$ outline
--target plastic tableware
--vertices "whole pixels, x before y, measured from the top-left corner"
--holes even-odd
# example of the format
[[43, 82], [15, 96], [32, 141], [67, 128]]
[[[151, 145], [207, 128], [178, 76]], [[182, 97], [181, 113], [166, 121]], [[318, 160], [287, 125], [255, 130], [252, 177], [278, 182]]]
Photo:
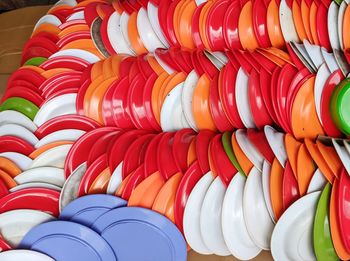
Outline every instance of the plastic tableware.
[[59, 130], [51, 133], [44, 137], [35, 144], [35, 148], [37, 149], [52, 143], [54, 142], [65, 141], [69, 141], [74, 142], [87, 132], [85, 132], [85, 131], [73, 129], [62, 129], [64, 130]]
[[346, 101], [348, 97], [349, 82], [346, 78], [338, 84], [333, 91], [330, 101], [330, 114], [331, 112], [332, 119], [337, 127], [340, 131], [346, 134], [349, 133], [349, 127], [348, 127], [346, 114], [344, 114], [344, 113], [346, 109]]
[[158, 14], [158, 6], [153, 3], [150, 0], [147, 5], [147, 10], [148, 18], [151, 24], [153, 30], [156, 34], [159, 39], [166, 48], [169, 48], [169, 44], [165, 37], [160, 25]]
[[329, 206], [329, 219], [331, 234], [333, 245], [337, 254], [340, 258], [344, 260], [349, 258], [350, 254], [346, 249], [342, 240], [338, 218], [337, 203], [337, 197], [339, 182], [337, 179], [333, 184], [332, 189]]
[[113, 172], [119, 164], [123, 161], [125, 154], [125, 153], [128, 149], [131, 143], [139, 137], [147, 133], [149, 133], [142, 130], [131, 130], [127, 132], [123, 132], [116, 140], [115, 139], [113, 145], [108, 149], [107, 154], [109, 158], [109, 162], [108, 164], [111, 171]]
[[72, 69], [78, 71], [82, 71], [87, 68], [88, 68], [89, 64], [89, 63], [84, 60], [79, 58], [66, 56], [67, 57], [58, 57], [50, 59], [48, 59], [43, 63], [40, 66], [41, 69], [48, 70], [58, 68], [67, 68]]
[[51, 189], [43, 188], [25, 188], [23, 189], [14, 191], [4, 197], [0, 201], [1, 210], [0, 212], [3, 213], [14, 210], [27, 209], [36, 210], [47, 213], [54, 216], [58, 216], [58, 206], [59, 192]]
[[233, 127], [230, 122], [226, 116], [222, 103], [219, 96], [219, 92], [218, 88], [220, 76], [218, 75], [216, 76], [215, 76], [211, 82], [210, 86], [209, 95], [209, 107], [215, 124], [220, 132], [228, 131], [233, 129]]
[[[185, 241], [176, 226], [163, 216], [150, 210], [134, 207], [124, 207], [111, 210], [97, 219], [92, 228], [99, 232], [104, 239], [110, 244], [113, 250], [117, 254], [120, 259], [130, 258], [135, 259], [150, 257], [150, 259], [159, 258], [169, 260], [186, 260], [187, 256]], [[129, 252], [130, 247], [137, 247], [138, 251]], [[132, 241], [125, 239], [128, 237], [132, 238]], [[115, 236], [116, 230], [119, 236]], [[149, 250], [154, 247], [154, 251]]]
[[288, 159], [291, 165], [293, 172], [296, 177], [297, 174], [297, 159], [299, 148], [301, 144], [301, 143], [296, 140], [291, 134], [286, 134], [284, 139], [284, 143]]
[[332, 139], [332, 143], [337, 154], [341, 161], [344, 168], [348, 171], [350, 171], [350, 166], [347, 162], [349, 159], [350, 161], [350, 156], [345, 146], [346, 141], [342, 140]]
[[[168, 93], [165, 99], [161, 108], [160, 117], [160, 124], [163, 131], [174, 131], [179, 130], [183, 128], [186, 128], [188, 124], [184, 125], [182, 120], [185, 118], [182, 107], [181, 100], [182, 91], [184, 83], [180, 83], [173, 89]], [[184, 123], [187, 123], [186, 119]]]
[[324, 159], [325, 160], [332, 171], [334, 176], [339, 177], [343, 166], [339, 157], [338, 156], [336, 151], [334, 147], [332, 146], [327, 146], [323, 144], [318, 140], [317, 139], [316, 144], [320, 152]]
[[205, 244], [201, 232], [200, 219], [201, 213], [201, 209], [206, 193], [210, 186], [213, 181], [213, 177], [211, 172], [208, 172], [197, 182], [188, 198], [185, 208], [184, 213], [183, 220], [183, 224], [184, 234], [187, 242], [192, 249], [197, 252], [203, 254], [208, 254], [212, 253]]
[[183, 175], [180, 171], [170, 177], [164, 184], [160, 190], [155, 198], [151, 209], [165, 216], [174, 223], [175, 221], [174, 213], [176, 192]]
[[90, 164], [88, 162], [88, 167], [85, 173], [80, 182], [79, 188], [78, 191], [78, 197], [88, 194], [89, 189], [93, 183], [95, 179], [99, 176], [99, 174], [105, 171], [105, 170], [108, 166], [108, 159], [106, 154], [102, 154], [95, 160]]
[[56, 167], [45, 166], [41, 167], [34, 167], [23, 172], [15, 177], [14, 180], [19, 184], [21, 184], [33, 182], [43, 182], [47, 183], [61, 187], [63, 186], [65, 181], [64, 176], [63, 170]]
[[329, 38], [332, 49], [340, 49], [340, 45], [338, 33], [338, 27], [337, 29], [338, 23], [337, 19], [338, 17], [339, 7], [336, 2], [331, 2], [328, 8], [327, 23]]
[[22, 139], [14, 136], [6, 135], [4, 136], [0, 136], [0, 152], [14, 152], [19, 153], [24, 155], [28, 155], [34, 151], [34, 147], [29, 143]]
[[[296, 138], [314, 138], [318, 135], [323, 135], [324, 133], [323, 129], [318, 119], [315, 107], [314, 96], [314, 85], [315, 77], [311, 77], [302, 85], [295, 98], [293, 104], [291, 120], [293, 132]], [[305, 125], [306, 121], [309, 123]]]
[[71, 202], [76, 198], [78, 197], [78, 191], [81, 179], [82, 179], [86, 171], [87, 167], [87, 166], [86, 162], [84, 162], [73, 171], [70, 174], [67, 178], [65, 183], [64, 184], [60, 195], [59, 202], [59, 210], [62, 211], [66, 205], [67, 205]]
[[172, 148], [175, 161], [177, 167], [183, 172], [181, 173], [185, 173], [188, 168], [188, 167], [193, 163], [189, 161], [189, 157], [193, 155], [195, 160], [198, 157], [195, 155], [195, 149], [192, 144], [195, 144], [196, 133], [193, 130], [189, 129], [185, 129], [178, 131], [174, 136], [173, 148]]
[[347, 3], [345, 2], [341, 2], [339, 5], [338, 15], [337, 20], [337, 26], [338, 36], [340, 47], [340, 49], [344, 49], [343, 29], [343, 23], [345, 14], [347, 7]]
[[319, 68], [318, 72], [317, 72], [315, 80], [314, 93], [315, 102], [316, 110], [319, 120], [324, 127], [321, 115], [321, 100], [322, 94], [326, 84], [327, 80], [331, 74], [330, 70], [329, 70], [327, 65], [324, 62]]
[[235, 132], [235, 136], [238, 144], [239, 144], [239, 146], [247, 157], [254, 165], [259, 171], [262, 171], [262, 166], [264, 158], [263, 157], [260, 153], [249, 140], [246, 133], [244, 129], [240, 129]]
[[108, 37], [111, 44], [115, 52], [119, 54], [126, 54], [133, 55], [134, 53], [125, 40], [122, 34], [122, 32], [120, 26], [120, 14], [117, 13], [119, 12], [115, 12], [110, 15], [108, 19], [107, 30]]
[[249, 140], [264, 158], [266, 160], [271, 164], [275, 156], [273, 151], [270, 147], [269, 143], [264, 132], [255, 130], [253, 129], [248, 129], [247, 132], [247, 136]]
[[24, 259], [30, 261], [55, 261], [51, 257], [42, 253], [36, 251], [19, 249], [15, 249], [13, 250], [9, 250], [5, 252], [1, 252], [0, 255], [1, 260], [5, 261], [22, 260]]
[[157, 35], [153, 30], [145, 8], [142, 8], [138, 10], [137, 19], [137, 26], [140, 37], [147, 50], [150, 52], [154, 52], [156, 48], [165, 48], [165, 47], [159, 39]]
[[62, 23], [59, 18], [58, 19], [55, 15], [49, 14], [42, 16], [35, 25], [33, 31], [35, 31], [41, 24], [45, 23], [49, 23], [54, 25], [58, 27], [58, 25], [59, 27]]
[[226, 45], [230, 48], [234, 50], [238, 49], [242, 49], [242, 48], [239, 36], [238, 27], [239, 17], [241, 9], [239, 1], [233, 1], [229, 6], [224, 16], [223, 25], [223, 34]]
[[281, 25], [281, 30], [285, 41], [287, 42], [291, 42], [296, 41], [294, 42], [299, 42], [299, 38], [294, 24], [292, 11], [286, 0], [282, 0], [280, 3], [279, 8], [279, 18]]
[[297, 179], [296, 179], [292, 170], [289, 162], [287, 161], [284, 172], [283, 177], [282, 189], [283, 203], [283, 208], [286, 209], [294, 202], [298, 199], [300, 198], [300, 196]]
[[251, 110], [249, 106], [248, 89], [248, 79], [249, 79], [247, 74], [243, 69], [242, 67], [238, 70], [235, 85], [235, 94], [237, 105], [238, 112], [240, 117], [246, 128], [255, 128], [255, 125]]
[[68, 178], [68, 177], [72, 171], [76, 169], [78, 166], [84, 162], [86, 162], [88, 158], [88, 154], [84, 153], [80, 153], [87, 150], [98, 140], [98, 139], [104, 135], [118, 129], [111, 127], [102, 127], [104, 128], [99, 128], [95, 129], [84, 135], [76, 142], [74, 144], [67, 156], [64, 169], [65, 171], [65, 177]]
[[338, 65], [338, 66], [341, 70], [344, 75], [344, 76], [349, 74], [350, 70], [350, 67], [346, 57], [345, 54], [347, 54], [347, 52], [340, 51], [335, 49], [333, 52], [335, 59]]
[[60, 57], [70, 56], [82, 59], [90, 64], [98, 62], [101, 59], [94, 54], [90, 52], [85, 50], [75, 49], [66, 49], [57, 52], [50, 56], [49, 59]]
[[25, 86], [27, 86], [31, 89], [35, 91], [37, 87], [39, 87], [45, 80], [45, 79], [40, 73], [33, 70], [32, 69], [37, 67], [30, 67], [31, 69], [28, 68], [28, 65], [27, 67], [23, 67], [15, 71], [11, 76], [8, 81], [7, 86], [10, 88], [16, 86], [15, 83], [21, 82], [21, 85], [26, 84]]
[[247, 176], [251, 169], [254, 165], [253, 164], [250, 160], [245, 154], [238, 143], [236, 137], [235, 133], [233, 133], [231, 137], [231, 143], [233, 150], [234, 154], [236, 157], [239, 164], [242, 169], [244, 174]]
[[325, 48], [321, 48], [322, 55], [324, 60], [327, 65], [329, 70], [333, 73], [335, 71], [339, 69], [339, 67], [337, 63], [333, 53], [328, 53], [326, 49]]
[[72, 114], [77, 114], [75, 104], [77, 95], [75, 94], [66, 94], [54, 98], [47, 102], [43, 104], [43, 105], [38, 112], [35, 117], [33, 121], [37, 126], [41, 125], [45, 122], [55, 117], [63, 115]]
[[222, 207], [222, 230], [225, 241], [227, 246], [232, 254], [237, 258], [246, 260], [251, 259], [255, 257], [260, 253], [261, 249], [255, 245], [248, 233], [244, 218], [243, 211], [243, 200], [244, 190], [246, 182], [246, 178], [240, 174], [236, 174], [233, 178], [228, 187], [225, 194]]
[[253, 24], [253, 20], [252, 18], [253, 14], [252, 10], [253, 5], [251, 1], [247, 1], [242, 7], [238, 23], [238, 31], [241, 44], [243, 48], [251, 51], [254, 50], [259, 47], [256, 37], [254, 33]]
[[214, 175], [218, 175], [220, 178], [222, 183], [226, 186], [229, 184], [233, 176], [234, 175], [235, 175], [237, 171], [235, 167], [231, 162], [227, 155], [226, 154], [221, 141], [222, 135], [218, 133], [211, 141], [209, 145], [209, 153], [208, 151], [209, 162], [210, 168]]
[[324, 176], [320, 170], [321, 169], [317, 169], [314, 173], [312, 178], [308, 187], [307, 194], [309, 194], [316, 191], [320, 191], [324, 188], [327, 183], [327, 181]]
[[238, 171], [242, 174], [244, 175], [244, 172], [239, 164], [236, 156], [234, 153], [231, 143], [231, 133], [229, 132], [225, 132], [222, 136], [221, 142], [222, 142], [223, 149], [224, 149], [227, 156], [236, 169]]
[[128, 201], [128, 206], [135, 206], [147, 208], [151, 209], [154, 203], [155, 199], [164, 185], [165, 181], [159, 171], [155, 171], [155, 172], [147, 176], [133, 191]]
[[270, 179], [270, 185], [269, 183], [270, 191], [270, 195], [272, 208], [274, 215], [275, 219], [278, 220], [281, 216], [284, 210], [283, 207], [283, 180], [284, 168], [280, 165], [279, 161], [275, 158], [271, 166]]
[[21, 153], [15, 152], [11, 152], [11, 151], [9, 152], [4, 152], [0, 153], [0, 157], [3, 157], [8, 159], [15, 163], [22, 171], [28, 169], [29, 167], [32, 163], [32, 159]]
[[269, 2], [267, 9], [267, 23], [268, 33], [271, 43], [273, 47], [280, 48], [284, 46], [285, 44], [283, 37], [282, 31], [281, 31], [279, 15], [279, 10], [277, 2], [273, 0]]
[[112, 101], [113, 115], [114, 122], [116, 127], [117, 126], [123, 128], [135, 128], [135, 127], [131, 120], [131, 113], [127, 105], [127, 95], [129, 87], [129, 81], [128, 77], [125, 77], [115, 82], [116, 86], [114, 89]]
[[192, 190], [196, 184], [203, 175], [203, 174], [199, 166], [198, 161], [195, 161], [188, 169], [184, 174], [178, 186], [175, 199], [175, 206], [174, 213], [175, 223], [179, 229], [183, 232], [183, 220], [184, 210], [189, 196]]
[[[286, 210], [277, 223], [273, 232], [271, 240], [271, 248], [272, 256], [277, 260], [296, 259], [309, 260], [315, 259], [312, 242], [312, 226], [320, 193], [321, 192], [314, 192], [303, 197], [297, 201], [290, 207]], [[296, 240], [289, 240], [292, 238]]]
[[305, 49], [304, 45], [292, 42], [287, 45], [288, 49], [292, 56], [291, 56], [296, 65], [298, 65], [299, 70], [300, 69], [302, 69], [305, 67], [311, 72], [315, 72], [316, 70], [315, 66], [312, 62], [310, 58]]
[[182, 105], [183, 113], [186, 119], [186, 120], [191, 128], [197, 131], [198, 129], [196, 125], [192, 109], [192, 99], [194, 90], [199, 78], [195, 70], [192, 70], [188, 75], [183, 85], [181, 97], [181, 101]]
[[90, 165], [94, 163], [97, 158], [108, 153], [112, 146], [118, 137], [119, 138], [123, 133], [125, 133], [118, 130], [113, 130], [100, 137], [90, 148], [87, 159], [87, 164]]
[[26, 128], [20, 125], [14, 124], [4, 124], [0, 126], [0, 134], [1, 136], [5, 136], [9, 135], [17, 137], [24, 140], [25, 141], [32, 145], [35, 145], [38, 141], [37, 137], [29, 130]]
[[253, 11], [253, 16], [252, 14], [253, 22], [253, 27], [255, 35], [257, 39], [257, 41], [260, 47], [266, 48], [271, 46], [271, 43], [269, 39], [266, 22], [267, 8], [265, 1], [261, 0], [259, 1], [255, 1], [254, 0], [252, 9]]
[[96, 128], [101, 126], [96, 122], [91, 119], [80, 115], [64, 115], [62, 116], [56, 117], [46, 122], [42, 125], [35, 131], [35, 135], [40, 139], [54, 132], [65, 129], [74, 129], [86, 131], [89, 131]]
[[24, 65], [28, 65], [39, 66], [46, 61], [47, 61], [47, 58], [43, 57], [33, 57], [26, 61]]
[[0, 109], [0, 111], [11, 110], [13, 110], [21, 113], [26, 116], [30, 119], [33, 120], [35, 117], [39, 109], [35, 104], [25, 99], [18, 97], [13, 97], [9, 98], [1, 104]]
[[169, 133], [164, 134], [160, 140], [158, 144], [158, 150], [157, 154], [158, 168], [160, 172], [166, 180], [170, 178], [173, 175], [180, 171], [176, 166], [174, 156], [172, 152], [172, 149], [174, 138], [175, 133], [167, 132]]
[[33, 210], [20, 209], [18, 210], [14, 210], [10, 211], [0, 214], [1, 225], [0, 226], [0, 230], [3, 237], [12, 247], [17, 247], [21, 241], [24, 236], [34, 227], [44, 222], [52, 220], [54, 217], [46, 213], [41, 211]]
[[106, 191], [107, 194], [115, 195], [119, 187], [122, 182], [122, 175], [123, 161], [119, 163], [119, 164], [114, 170], [112, 173], [110, 178], [108, 184]]
[[21, 173], [22, 172], [21, 170], [15, 163], [8, 159], [4, 157], [0, 157], [0, 169], [7, 173], [12, 177], [14, 177]]
[[310, 139], [306, 139], [305, 138], [304, 143], [311, 156], [314, 161], [326, 178], [330, 183], [333, 183], [334, 177], [334, 175], [332, 171], [327, 163], [324, 159], [320, 151], [319, 150], [317, 145], [313, 143]]
[[264, 161], [263, 165], [262, 178], [261, 176], [262, 182], [262, 187], [264, 199], [266, 206], [273, 223], [276, 223], [276, 219], [272, 208], [271, 196], [270, 195], [270, 179], [271, 169], [271, 165], [269, 162], [265, 161]]
[[59, 218], [62, 220], [72, 221], [90, 227], [95, 221], [99, 217], [108, 211], [115, 208], [126, 206], [126, 201], [120, 198], [114, 196], [108, 195], [86, 195], [88, 196], [81, 197], [75, 200], [69, 204], [64, 208], [60, 214]]
[[61, 191], [61, 187], [56, 186], [48, 183], [38, 182], [28, 182], [30, 183], [26, 183], [19, 185], [18, 185], [14, 187], [9, 190], [11, 193], [25, 189], [30, 188], [43, 188], [53, 190], [59, 192]]
[[216, 18], [220, 17], [224, 17], [225, 14], [228, 6], [230, 5], [229, 1], [223, 0], [224, 1], [219, 1], [210, 7], [206, 21], [205, 27], [209, 45], [210, 45], [212, 51], [213, 50], [222, 50], [227, 47], [226, 46], [223, 35], [223, 20], [219, 19]]
[[39, 94], [32, 90], [25, 87], [17, 86], [15, 88], [11, 88], [6, 90], [2, 98], [2, 101], [4, 101], [12, 97], [23, 98], [28, 101], [31, 102], [37, 106], [41, 106], [42, 102], [43, 104], [43, 99]]
[[297, 179], [299, 187], [299, 191], [301, 196], [305, 195], [306, 192], [316, 168], [314, 164], [313, 160], [310, 154], [307, 149], [306, 145], [303, 143], [299, 148], [297, 159]]
[[145, 158], [145, 153], [150, 142], [151, 142], [155, 135], [151, 134], [146, 134], [136, 138], [130, 145], [129, 143], [129, 148], [126, 150], [123, 158], [122, 177], [124, 179], [131, 173], [134, 171], [144, 162]]
[[130, 14], [128, 25], [128, 34], [132, 47], [132, 48], [136, 54], [141, 55], [139, 54], [147, 53], [147, 50], [144, 45], [140, 38], [140, 36], [138, 32], [137, 23], [137, 12], [134, 12]]
[[265, 126], [264, 131], [267, 140], [274, 154], [279, 161], [282, 166], [286, 166], [285, 165], [287, 158], [287, 154], [284, 143], [285, 137], [286, 136], [282, 133], [278, 132], [270, 126]]
[[251, 70], [248, 83], [248, 91], [249, 105], [252, 113], [253, 119], [256, 125], [259, 129], [266, 125], [272, 124], [272, 120], [263, 101], [260, 84], [260, 78], [258, 72], [255, 70]]
[[207, 246], [209, 250], [217, 255], [226, 256], [230, 254], [223, 237], [221, 223], [221, 214], [222, 204], [226, 190], [224, 185], [220, 179], [220, 177], [216, 177], [209, 187], [204, 198], [201, 209], [200, 218], [200, 225], [201, 233], [205, 246]]
[[209, 94], [210, 82], [209, 77], [205, 74], [203, 74], [199, 79], [193, 93], [192, 104], [192, 109], [196, 125], [200, 130], [203, 129], [208, 129], [214, 131], [216, 130], [216, 127], [214, 123], [210, 112], [209, 105]]
[[[75, 260], [78, 256], [86, 260], [107, 260], [112, 261], [117, 260], [115, 255], [112, 249], [107, 242], [94, 231], [82, 225], [71, 222], [63, 221], [52, 221], [40, 225], [31, 230], [23, 239], [21, 242], [20, 247], [33, 250], [39, 251], [48, 255], [56, 259]], [[58, 246], [64, 246], [67, 251], [62, 251]], [[97, 252], [96, 248], [100, 249]]]
[[320, 108], [321, 119], [324, 129], [327, 134], [328, 135], [334, 137], [341, 137], [341, 134], [342, 135], [340, 131], [342, 129], [338, 129], [333, 119], [332, 118], [332, 114], [330, 109], [329, 109], [333, 93], [334, 93], [336, 89], [338, 84], [344, 79], [344, 77], [339, 69], [330, 74], [330, 75], [326, 81], [324, 86], [325, 86], [321, 95]]
[[150, 112], [152, 115], [147, 116], [148, 113], [146, 109], [145, 103], [148, 102], [151, 95], [145, 98], [144, 92], [147, 91], [152, 92], [145, 88], [152, 88], [154, 82], [157, 76], [152, 74], [153, 78], [148, 78], [146, 82], [140, 74], [134, 78], [130, 86], [128, 94], [128, 101], [131, 113], [131, 120], [133, 121], [134, 125], [141, 129], [147, 129], [151, 130], [155, 129], [159, 129], [159, 126], [153, 116], [153, 112]]
[[[274, 224], [266, 207], [263, 192], [261, 173], [254, 167], [250, 172], [247, 178], [246, 183], [244, 188], [243, 199], [243, 215], [247, 230], [251, 238], [255, 244], [259, 247], [263, 249], [269, 249], [271, 236], [273, 230]], [[260, 216], [259, 221], [256, 220], [255, 216]], [[260, 225], [257, 224], [258, 221]]]
[[3, 124], [8, 124], [6, 123], [19, 125], [23, 127], [24, 127], [34, 133], [37, 129], [37, 127], [28, 117], [21, 113], [16, 111], [10, 110], [6, 110], [1, 112], [0, 113], [0, 122]]
[[211, 131], [205, 130], [201, 130], [198, 134], [195, 141], [195, 148], [197, 156], [198, 162], [203, 173], [207, 173], [210, 169], [208, 155], [209, 146], [210, 142], [215, 135], [215, 133]]
[[72, 146], [72, 144], [64, 144], [66, 145], [61, 145], [50, 149], [44, 152], [34, 159], [32, 163], [31, 168], [46, 166], [48, 166], [60, 168], [64, 169], [64, 162], [68, 153]]
[[347, 234], [348, 232], [347, 224], [349, 223], [349, 217], [346, 211], [346, 205], [349, 200], [349, 198], [346, 192], [350, 183], [350, 179], [348, 174], [346, 170], [344, 169], [343, 168], [339, 181], [337, 194], [336, 199], [337, 199], [338, 219], [340, 231], [340, 234], [345, 247], [346, 251], [349, 252], [349, 238]]
[[322, 257], [326, 257], [330, 260], [337, 260], [338, 257], [334, 249], [332, 241], [330, 231], [329, 218], [329, 203], [331, 192], [331, 185], [328, 183], [323, 190], [319, 199], [315, 215], [315, 219], [313, 229], [313, 239], [315, 255], [318, 258]]

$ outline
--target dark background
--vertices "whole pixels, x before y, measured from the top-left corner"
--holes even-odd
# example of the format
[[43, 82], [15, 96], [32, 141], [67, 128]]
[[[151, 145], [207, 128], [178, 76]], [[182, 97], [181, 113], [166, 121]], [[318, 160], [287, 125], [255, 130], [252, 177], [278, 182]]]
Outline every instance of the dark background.
[[51, 5], [57, 2], [59, 0], [0, 0], [0, 12], [2, 12], [16, 9], [28, 6], [47, 5]]

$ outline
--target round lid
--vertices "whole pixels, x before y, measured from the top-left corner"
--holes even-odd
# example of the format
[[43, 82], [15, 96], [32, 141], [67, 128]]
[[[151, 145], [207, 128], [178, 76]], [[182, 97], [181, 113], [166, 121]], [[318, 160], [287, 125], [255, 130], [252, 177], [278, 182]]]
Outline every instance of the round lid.
[[118, 260], [172, 260], [177, 261], [186, 260], [187, 254], [186, 242], [180, 232], [172, 222], [163, 216], [151, 210], [135, 207], [124, 207], [111, 210], [99, 218], [93, 225], [93, 229], [99, 233], [110, 244], [117, 256]]

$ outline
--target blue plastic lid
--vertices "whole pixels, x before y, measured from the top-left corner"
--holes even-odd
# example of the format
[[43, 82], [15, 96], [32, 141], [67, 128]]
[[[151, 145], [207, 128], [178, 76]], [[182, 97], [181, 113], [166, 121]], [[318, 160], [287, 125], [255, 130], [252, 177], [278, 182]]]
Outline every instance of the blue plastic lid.
[[147, 209], [135, 207], [123, 207], [111, 210], [97, 219], [92, 228], [99, 233], [110, 245], [114, 251], [118, 259], [122, 261], [140, 260], [161, 261], [185, 261], [187, 258], [187, 252], [186, 243], [182, 235], [178, 229], [170, 220], [156, 212]]
[[44, 223], [35, 227], [27, 233], [20, 244], [19, 248], [30, 249], [46, 254], [58, 261], [75, 261], [79, 260], [90, 261], [116, 261], [117, 259], [113, 251], [109, 245], [99, 234], [87, 227], [76, 223], [65, 221], [51, 221], [53, 222]]
[[67, 220], [82, 224], [89, 227], [94, 223], [96, 219], [105, 213], [112, 209], [125, 206], [127, 205], [127, 201], [118, 197], [112, 195], [100, 194], [96, 194], [94, 195], [89, 195], [81, 197], [75, 200], [66, 206], [60, 214], [59, 218], [63, 220]]

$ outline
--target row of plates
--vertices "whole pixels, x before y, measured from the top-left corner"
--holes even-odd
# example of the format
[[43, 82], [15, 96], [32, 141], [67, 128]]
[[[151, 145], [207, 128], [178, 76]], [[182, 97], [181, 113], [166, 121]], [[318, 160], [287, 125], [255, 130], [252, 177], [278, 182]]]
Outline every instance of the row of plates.
[[[296, 225], [294, 218], [287, 218], [291, 223], [287, 232], [280, 232], [272, 227], [275, 221], [282, 219], [291, 204], [302, 196], [322, 189], [325, 183], [344, 184], [347, 174], [341, 168], [349, 162], [348, 142], [344, 141], [340, 147], [341, 140], [333, 140], [334, 148], [326, 146], [321, 142], [313, 143], [310, 139], [300, 143], [291, 136], [276, 132], [272, 127], [265, 127], [265, 132], [239, 130], [234, 133], [217, 134], [209, 131], [202, 131], [197, 135], [191, 130], [187, 129], [174, 133], [152, 134], [141, 130], [121, 131], [110, 127], [98, 128], [89, 121], [79, 116], [65, 115], [51, 120], [33, 132], [44, 139], [54, 142], [73, 140], [88, 124], [90, 130], [74, 143], [67, 155], [67, 150], [61, 151], [63, 145], [57, 144], [38, 155], [32, 162], [40, 162], [39, 167], [29, 169], [15, 176], [13, 180], [20, 180], [27, 175], [23, 182], [33, 189], [17, 189], [2, 199], [4, 206], [0, 207], [5, 217], [13, 210], [24, 208], [35, 208], [36, 212], [58, 214], [58, 202], [61, 210], [75, 197], [93, 193], [109, 193], [118, 195], [128, 200], [128, 205], [150, 208], [166, 216], [182, 230], [189, 245], [195, 250], [203, 254], [214, 253], [221, 255], [233, 254], [239, 258], [247, 259], [255, 256], [263, 249], [271, 248], [275, 258], [282, 261], [290, 248], [302, 249], [303, 253], [292, 251], [293, 254], [305, 255], [319, 251], [309, 236], [307, 243], [298, 240], [302, 245], [294, 245], [289, 244], [290, 229], [301, 228], [295, 235], [300, 237], [306, 233], [302, 231], [312, 229], [312, 221], [315, 213], [310, 211], [310, 222], [306, 226]], [[53, 191], [52, 185], [58, 186], [56, 168], [64, 168], [63, 175], [67, 179], [64, 183], [60, 198]], [[336, 212], [339, 226], [343, 226], [346, 213]], [[23, 141], [30, 142], [23, 129], [15, 135]], [[14, 246], [19, 243], [10, 238], [13, 233], [3, 233], [4, 238]], [[310, 209], [310, 205], [299, 203], [303, 208], [298, 220], [305, 217], [305, 209]], [[279, 243], [284, 242], [285, 248], [274, 247], [274, 240], [270, 241], [271, 235]], [[17, 124], [12, 123], [11, 130], [29, 123], [16, 120]], [[345, 244], [347, 231], [343, 230], [340, 234], [340, 243]], [[233, 229], [243, 229], [246, 233], [231, 233]], [[42, 222], [54, 218], [50, 214], [45, 214], [46, 219], [40, 219]], [[232, 205], [233, 201], [241, 198], [238, 206]], [[43, 188], [39, 189], [33, 182], [39, 182]], [[340, 202], [346, 201], [346, 197], [337, 197]], [[247, 242], [252, 242], [251, 247], [243, 248]], [[256, 215], [262, 217], [257, 225]], [[237, 239], [233, 235], [249, 237]], [[240, 212], [240, 219], [234, 219], [233, 214], [237, 217]], [[306, 196], [299, 199], [303, 201], [310, 197]], [[314, 196], [313, 205], [319, 197]], [[280, 229], [286, 229], [287, 225], [283, 225]], [[242, 195], [232, 194], [241, 191]], [[75, 123], [76, 129], [70, 129]], [[292, 216], [298, 211], [291, 211]], [[315, 169], [314, 161], [319, 169]], [[11, 160], [16, 163], [14, 156]]]
[[[88, 25], [83, 31], [91, 30], [91, 35], [97, 47], [103, 55], [122, 54], [138, 55], [153, 51], [158, 48], [179, 47], [190, 49], [205, 49], [213, 51], [222, 51], [228, 49], [239, 49], [252, 50], [271, 47], [285, 48], [286, 44], [292, 42], [301, 43], [307, 41], [325, 48], [329, 51], [333, 49], [346, 51], [350, 46], [350, 38], [345, 26], [350, 18], [350, 12], [346, 1], [307, 1], [303, 0], [281, 1], [260, 0], [256, 1], [232, 1], [228, 0], [212, 1], [179, 0], [175, 1], [169, 0], [165, 1], [115, 1], [111, 4], [101, 1], [89, 3], [85, 1], [80, 3], [73, 1], [62, 1], [60, 5], [54, 7], [38, 23], [35, 31], [47, 30], [62, 35], [67, 23], [72, 23], [76, 28]], [[62, 20], [62, 13], [66, 14], [66, 20]]]
[[[223, 53], [211, 53], [203, 51], [189, 52], [176, 49], [157, 49], [155, 53], [137, 57], [115, 55], [93, 64], [85, 50], [73, 49], [59, 51], [48, 59], [25, 65], [16, 71], [10, 78], [3, 99], [2, 110], [9, 108], [15, 103], [38, 127], [57, 113], [66, 114], [77, 113], [93, 119], [102, 125], [129, 129], [134, 128], [158, 131], [173, 131], [188, 127], [197, 130], [208, 129], [222, 132], [239, 128], [262, 128], [266, 125], [274, 124], [297, 138], [314, 138], [318, 135], [327, 135], [337, 138], [350, 133], [350, 123], [345, 106], [348, 102], [347, 93], [350, 85], [345, 77], [346, 69], [339, 54], [328, 53], [313, 45], [305, 45], [303, 56], [292, 56], [277, 49], [260, 49], [253, 52], [236, 51]], [[310, 63], [316, 67], [315, 71], [309, 68]], [[312, 57], [307, 61], [301, 57]], [[300, 64], [295, 64], [297, 58]]]

